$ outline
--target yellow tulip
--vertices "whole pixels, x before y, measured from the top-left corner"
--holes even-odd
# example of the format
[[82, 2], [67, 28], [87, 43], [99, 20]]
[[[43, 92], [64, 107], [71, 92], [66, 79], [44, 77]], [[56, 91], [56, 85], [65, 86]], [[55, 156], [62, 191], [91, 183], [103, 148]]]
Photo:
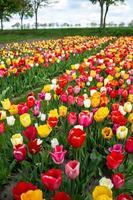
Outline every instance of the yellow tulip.
[[133, 123], [133, 113], [130, 113], [129, 118], [128, 116], [128, 121], [129, 123]]
[[[105, 186], [99, 186], [101, 185], [97, 186], [96, 186], [92, 194], [93, 198], [93, 200], [98, 200], [99, 197], [100, 200], [104, 200], [104, 199], [107, 200], [113, 200], [112, 196], [112, 192], [110, 188], [109, 190], [109, 188]], [[102, 199], [101, 195], [102, 196], [105, 198]]]
[[17, 114], [18, 112], [18, 106], [16, 105], [11, 105], [11, 106], [9, 110], [10, 114], [13, 115]]
[[41, 125], [37, 127], [37, 131], [39, 136], [43, 138], [46, 137], [51, 133], [52, 129], [49, 125], [45, 124], [46, 125]]
[[58, 119], [59, 115], [57, 109], [52, 109], [54, 110], [50, 110], [49, 115], [49, 117], [57, 117]]
[[11, 106], [11, 103], [9, 99], [3, 99], [5, 100], [1, 101], [1, 103], [3, 107], [5, 110], [9, 110]]
[[43, 194], [41, 190], [37, 189], [35, 190], [30, 190], [25, 193], [22, 193], [21, 196], [21, 200], [43, 200]]
[[66, 116], [67, 112], [67, 107], [65, 106], [60, 106], [59, 109], [59, 115], [62, 116]]
[[21, 115], [20, 116], [20, 121], [22, 125], [22, 126], [27, 127], [31, 124], [31, 120], [30, 115], [31, 114], [25, 113]]
[[47, 85], [45, 85], [42, 91], [48, 93], [46, 92], [50, 92], [51, 88], [51, 85], [49, 84]]
[[0, 114], [0, 120], [2, 120], [6, 119], [6, 111], [2, 111], [1, 109]]
[[108, 115], [109, 113], [109, 109], [106, 107], [100, 107], [96, 112], [94, 115], [94, 117], [95, 121], [100, 122], [104, 120]]

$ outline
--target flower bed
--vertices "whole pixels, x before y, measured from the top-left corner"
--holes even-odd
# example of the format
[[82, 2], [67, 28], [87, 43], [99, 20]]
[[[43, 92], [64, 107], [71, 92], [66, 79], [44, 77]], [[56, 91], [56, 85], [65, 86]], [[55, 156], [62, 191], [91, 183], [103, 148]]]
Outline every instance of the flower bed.
[[17, 183], [13, 190], [13, 198], [22, 200], [29, 199], [42, 200], [44, 198], [50, 200], [71, 200], [87, 200], [91, 199], [98, 200], [125, 200], [123, 199], [132, 200], [133, 191], [130, 182], [133, 176], [133, 166], [132, 162], [133, 146], [133, 138], [132, 134], [133, 130], [133, 88], [132, 84], [133, 78], [133, 37], [121, 37], [107, 47], [99, 53], [88, 58], [82, 63], [71, 65], [71, 70], [66, 70], [66, 72], [51, 80], [51, 82], [44, 86], [41, 92], [36, 97], [33, 92], [28, 94], [25, 102], [21, 102], [16, 105], [12, 103], [7, 99], [2, 101], [3, 110], [0, 111], [0, 129], [2, 144], [1, 151], [1, 155], [4, 160], [7, 156], [6, 162], [12, 163], [13, 169], [15, 173], [19, 172], [21, 182]]

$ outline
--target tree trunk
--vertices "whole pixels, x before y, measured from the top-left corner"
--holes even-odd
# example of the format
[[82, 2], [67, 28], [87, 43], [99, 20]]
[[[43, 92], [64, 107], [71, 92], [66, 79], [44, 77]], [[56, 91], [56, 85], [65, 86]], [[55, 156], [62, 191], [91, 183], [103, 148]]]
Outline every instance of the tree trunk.
[[100, 24], [100, 28], [103, 28], [103, 3], [100, 4], [101, 11]]
[[21, 15], [21, 31], [23, 28], [23, 15]]
[[0, 20], [1, 26], [1, 30], [3, 30], [3, 20], [2, 16]]
[[35, 12], [35, 28], [37, 31], [38, 27], [38, 9], [36, 9]]
[[103, 28], [107, 27], [106, 26], [106, 19], [109, 8], [109, 5], [106, 5], [106, 8], [104, 17]]

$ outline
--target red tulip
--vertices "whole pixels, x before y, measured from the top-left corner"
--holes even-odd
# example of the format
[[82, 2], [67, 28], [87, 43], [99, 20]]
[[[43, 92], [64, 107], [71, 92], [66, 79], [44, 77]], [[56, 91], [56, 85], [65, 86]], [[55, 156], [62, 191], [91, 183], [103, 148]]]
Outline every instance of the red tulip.
[[61, 95], [61, 94], [63, 90], [61, 87], [57, 87], [55, 92], [56, 92], [57, 95]]
[[110, 97], [112, 98], [116, 98], [118, 95], [118, 91], [116, 90], [112, 90], [110, 93]]
[[114, 151], [110, 153], [107, 157], [107, 165], [109, 169], [117, 169], [121, 164], [123, 162], [124, 156], [123, 154], [119, 152]]
[[35, 139], [31, 141], [28, 143], [28, 149], [31, 154], [35, 154], [39, 152], [41, 150], [42, 140], [38, 139]]
[[68, 152], [65, 150], [63, 150], [63, 146], [61, 145], [57, 145], [53, 150], [53, 152], [50, 152], [50, 154], [53, 160], [56, 164], [62, 164], [64, 161], [65, 154]]
[[58, 118], [56, 117], [49, 117], [47, 122], [50, 127], [52, 128], [56, 126], [57, 126], [58, 122]]
[[36, 190], [37, 188], [37, 186], [36, 186], [31, 183], [21, 181], [19, 182], [13, 187], [12, 191], [14, 200], [21, 200], [21, 194], [24, 193], [25, 193], [30, 190]]
[[62, 88], [66, 86], [67, 82], [67, 80], [65, 76], [63, 75], [61, 76], [60, 76], [58, 80], [60, 88], [61, 87]]
[[116, 200], [133, 200], [133, 199], [130, 195], [126, 194], [119, 194], [121, 195], [117, 196]]
[[119, 107], [119, 104], [117, 103], [113, 103], [111, 109], [112, 107], [112, 111], [118, 111]]
[[125, 182], [125, 178], [123, 174], [118, 172], [118, 173], [113, 174], [112, 179], [112, 183], [113, 183], [115, 188], [117, 189], [122, 187], [123, 186]]
[[68, 122], [71, 126], [72, 125], [76, 124], [77, 120], [77, 114], [74, 112], [70, 112], [68, 115], [67, 120], [68, 118]]
[[21, 144], [14, 146], [13, 153], [14, 157], [17, 161], [21, 161], [25, 160], [26, 156], [26, 146], [24, 144]]
[[80, 164], [77, 160], [72, 160], [74, 161], [69, 161], [65, 166], [65, 172], [68, 177], [73, 180], [79, 176]]
[[68, 94], [73, 94], [73, 87], [72, 86], [68, 86], [67, 90]]
[[111, 114], [111, 119], [113, 123], [118, 124], [120, 125], [118, 126], [122, 126], [126, 125], [127, 121], [127, 119], [119, 112], [121, 111], [113, 111]]
[[128, 137], [128, 138], [125, 144], [125, 148], [126, 152], [133, 154], [133, 136], [132, 136]]
[[86, 137], [86, 133], [82, 130], [78, 128], [74, 128], [70, 130], [68, 136], [68, 143], [74, 147], [75, 148], [80, 148], [84, 143]]
[[45, 188], [52, 191], [53, 190], [58, 190], [62, 182], [62, 171], [59, 169], [51, 169], [41, 175], [41, 179], [43, 184]]
[[21, 115], [28, 112], [28, 106], [27, 105], [23, 103], [19, 103], [18, 106], [18, 114]]
[[34, 127], [33, 125], [28, 127], [23, 131], [23, 134], [27, 139], [31, 141], [32, 139], [33, 141], [36, 137], [37, 133], [36, 127]]
[[66, 193], [64, 192], [56, 192], [55, 196], [51, 199], [54, 200], [71, 200], [70, 196]]
[[125, 98], [127, 98], [128, 94], [128, 91], [127, 90], [123, 90], [122, 92], [122, 96]]
[[5, 129], [5, 125], [4, 122], [1, 122], [0, 125], [0, 135], [4, 133]]
[[27, 103], [28, 108], [32, 108], [34, 106], [35, 102], [35, 97], [33, 96], [28, 96]]

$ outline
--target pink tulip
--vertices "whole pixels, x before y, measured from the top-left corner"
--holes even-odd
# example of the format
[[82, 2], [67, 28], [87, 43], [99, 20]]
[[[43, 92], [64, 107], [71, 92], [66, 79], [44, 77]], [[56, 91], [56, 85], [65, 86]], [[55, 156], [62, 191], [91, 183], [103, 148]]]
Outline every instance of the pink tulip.
[[109, 148], [110, 153], [111, 152], [114, 151], [118, 152], [123, 153], [123, 151], [122, 144], [115, 144], [114, 146]]
[[73, 180], [77, 177], [79, 176], [80, 167], [80, 163], [76, 160], [72, 160], [74, 161], [69, 161], [65, 166], [65, 172], [68, 177]]
[[67, 103], [67, 99], [68, 101], [67, 96], [66, 92], [65, 92], [60, 95], [60, 99], [63, 103]]
[[68, 118], [68, 122], [71, 126], [72, 125], [76, 124], [77, 120], [77, 114], [74, 112], [70, 112], [68, 115], [67, 120]]
[[44, 92], [40, 92], [42, 93], [38, 93], [40, 94], [38, 95], [41, 100], [44, 100], [45, 98], [45, 93]]
[[16, 146], [15, 146], [13, 150], [13, 153], [14, 157], [17, 161], [21, 161], [25, 160], [26, 156], [26, 146], [24, 144], [20, 144]]
[[92, 112], [88, 113], [90, 112], [81, 112], [78, 116], [78, 121], [79, 125], [82, 125], [83, 127], [87, 127], [92, 124], [93, 113]]
[[84, 104], [84, 96], [78, 96], [77, 101], [76, 102], [78, 106], [83, 106]]
[[5, 127], [4, 122], [1, 122], [0, 125], [0, 135], [4, 133], [5, 129]]
[[62, 164], [64, 161], [65, 154], [68, 152], [65, 150], [63, 150], [63, 145], [57, 145], [54, 149], [53, 147], [53, 152], [50, 152], [50, 154], [53, 160], [56, 164]]
[[69, 95], [68, 98], [68, 104], [71, 105], [75, 103], [75, 97], [73, 95]]
[[79, 86], [77, 86], [79, 85], [75, 86], [73, 90], [75, 94], [78, 94], [80, 91], [81, 90]]
[[118, 172], [118, 173], [113, 174], [112, 178], [112, 182], [115, 188], [115, 189], [119, 189], [120, 188], [124, 185], [125, 181], [125, 178], [123, 174]]

